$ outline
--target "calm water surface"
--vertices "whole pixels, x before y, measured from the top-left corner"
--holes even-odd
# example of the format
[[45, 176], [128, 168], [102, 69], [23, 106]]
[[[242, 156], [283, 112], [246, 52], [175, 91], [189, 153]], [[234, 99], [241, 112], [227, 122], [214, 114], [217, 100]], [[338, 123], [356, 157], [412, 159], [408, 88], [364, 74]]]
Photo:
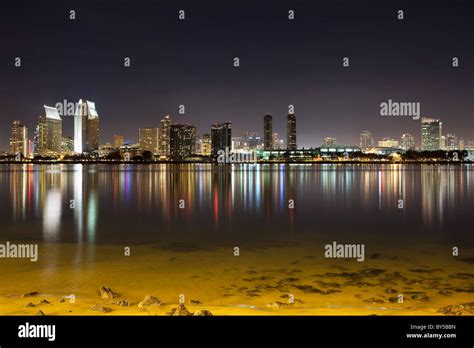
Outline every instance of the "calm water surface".
[[[0, 240], [30, 240], [50, 242], [74, 242], [94, 244], [143, 243], [166, 241], [190, 241], [194, 243], [224, 243], [233, 242], [260, 243], [334, 239], [355, 240], [404, 241], [427, 240], [434, 243], [462, 242], [472, 245], [474, 206], [473, 170], [471, 165], [259, 165], [214, 166], [207, 164], [172, 165], [20, 165], [0, 165]], [[295, 208], [289, 210], [289, 200], [293, 200]]]

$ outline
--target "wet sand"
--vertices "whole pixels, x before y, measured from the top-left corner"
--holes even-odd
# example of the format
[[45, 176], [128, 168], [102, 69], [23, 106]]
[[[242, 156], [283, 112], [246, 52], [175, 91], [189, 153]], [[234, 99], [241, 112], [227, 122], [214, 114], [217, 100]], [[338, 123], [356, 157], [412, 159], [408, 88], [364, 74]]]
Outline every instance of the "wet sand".
[[[442, 315], [441, 308], [474, 301], [474, 249], [463, 249], [459, 257], [451, 256], [451, 246], [377, 247], [377, 253], [367, 253], [365, 262], [358, 262], [354, 259], [325, 259], [323, 244], [300, 243], [289, 246], [277, 246], [261, 248], [241, 247], [239, 256], [234, 256], [233, 246], [203, 249], [184, 244], [140, 245], [131, 247], [131, 256], [124, 256], [124, 246], [53, 244], [41, 244], [39, 262], [33, 263], [28, 260], [0, 259], [0, 315], [35, 315], [40, 311], [46, 315], [165, 315], [179, 303], [179, 296], [183, 293], [185, 305], [189, 311], [208, 310], [216, 315]], [[137, 304], [148, 294], [160, 298], [161, 306], [147, 306], [140, 309]], [[119, 295], [115, 300], [101, 298], [99, 289], [103, 286], [109, 287]], [[96, 303], [111, 309], [108, 313], [90, 310]], [[116, 304], [119, 299], [128, 299], [129, 305], [123, 306]], [[63, 297], [75, 295], [75, 304]], [[473, 315], [472, 310], [465, 310], [464, 315]], [[38, 292], [29, 297], [21, 296], [32, 292]], [[399, 303], [399, 294], [403, 294], [403, 302]]]

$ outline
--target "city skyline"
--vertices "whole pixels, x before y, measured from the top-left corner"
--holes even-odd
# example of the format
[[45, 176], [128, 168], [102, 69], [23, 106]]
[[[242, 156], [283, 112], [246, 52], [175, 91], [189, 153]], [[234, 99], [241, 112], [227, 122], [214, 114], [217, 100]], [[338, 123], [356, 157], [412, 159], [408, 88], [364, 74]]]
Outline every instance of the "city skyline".
[[[18, 4], [10, 4], [0, 15], [0, 33], [6, 54], [0, 60], [3, 98], [1, 116], [4, 126], [0, 127], [0, 149], [7, 151], [11, 121], [20, 120], [32, 131], [42, 104], [53, 105], [64, 100], [75, 101], [84, 96], [100, 104], [102, 143], [111, 141], [114, 134], [123, 134], [126, 140], [137, 140], [139, 127], [158, 127], [162, 115], [171, 114], [177, 123], [188, 123], [196, 126], [199, 134], [207, 133], [210, 124], [228, 120], [234, 124], [233, 134], [256, 130], [261, 134], [262, 115], [273, 115], [273, 133], [286, 134], [286, 115], [291, 104], [298, 119], [298, 147], [318, 146], [325, 137], [335, 136], [341, 144], [359, 144], [359, 131], [354, 132], [354, 124], [361, 130], [370, 129], [376, 138], [393, 137], [406, 133], [414, 134], [419, 147], [418, 123], [410, 118], [380, 116], [380, 103], [389, 100], [421, 103], [421, 116], [443, 119], [446, 131], [466, 139], [473, 139], [473, 65], [469, 58], [473, 53], [468, 13], [450, 7], [424, 6], [422, 2], [416, 4], [392, 2], [365, 7], [349, 2], [318, 5], [303, 2], [294, 5], [295, 20], [288, 20], [288, 4], [272, 3], [271, 7], [244, 1], [234, 5], [231, 17], [221, 4], [206, 1], [198, 5], [185, 1], [186, 20], [177, 19], [178, 7], [168, 4], [140, 4], [131, 8], [121, 1], [114, 6], [113, 16], [108, 5], [95, 6], [87, 2], [76, 9], [78, 17], [72, 22], [68, 17], [70, 8], [62, 4], [46, 6], [31, 3], [27, 12]], [[73, 121], [63, 118], [64, 135], [73, 135]], [[405, 20], [397, 20], [398, 7], [404, 10]], [[56, 49], [60, 42], [61, 52], [53, 56], [45, 53]], [[33, 25], [42, 29], [34, 32], [23, 29]], [[130, 57], [130, 67], [123, 66], [125, 57]], [[21, 67], [15, 67], [15, 57], [21, 58]], [[349, 58], [349, 66], [343, 66], [344, 57]], [[458, 65], [453, 67], [453, 56], [458, 58]], [[184, 114], [179, 113], [181, 104], [186, 108]], [[140, 43], [132, 39], [140, 35]], [[236, 56], [240, 65], [234, 66]], [[130, 119], [137, 127], [130, 127]], [[14, 29], [15, 41], [10, 34]]]
[[[82, 99], [73, 106], [68, 107], [66, 101], [56, 107], [44, 106], [45, 112], [39, 118], [33, 140], [28, 137], [28, 128], [17, 120], [12, 123], [9, 154], [17, 156], [20, 154], [24, 157], [41, 156], [68, 156], [86, 153], [93, 156], [117, 158], [115, 153], [118, 149], [121, 157], [127, 160], [134, 156], [142, 156], [149, 160], [156, 156], [162, 159], [185, 160], [196, 156], [206, 156], [216, 158], [220, 151], [241, 151], [263, 150], [268, 153], [274, 150], [305, 150], [297, 144], [296, 116], [290, 112], [287, 116], [287, 142], [285, 147], [278, 134], [272, 132], [273, 115], [267, 114], [263, 115], [263, 138], [255, 131], [246, 133], [242, 136], [232, 136], [232, 123], [228, 121], [220, 124], [216, 123], [211, 125], [211, 132], [198, 136], [196, 126], [186, 123], [175, 123], [169, 114], [161, 119], [159, 127], [138, 127], [138, 142], [125, 143], [123, 135], [114, 134], [112, 142], [99, 143], [100, 132], [99, 123], [99, 116], [94, 102]], [[404, 133], [397, 139], [385, 136], [376, 142], [370, 129], [361, 131], [358, 145], [339, 143], [336, 137], [325, 137], [319, 146], [310, 147], [311, 150], [321, 148], [321, 152], [338, 152], [343, 148], [348, 152], [360, 151], [367, 154], [390, 154], [408, 150], [431, 151], [474, 150], [474, 140], [464, 140], [453, 133], [443, 134], [443, 122], [438, 119], [422, 117], [420, 121], [420, 147], [416, 146], [415, 137], [409, 133]], [[62, 136], [62, 117], [69, 114], [74, 115], [75, 137]]]
[[[159, 131], [163, 125], [163, 121], [168, 120], [167, 128], [171, 125], [172, 115], [168, 114], [163, 116], [154, 126], [136, 126], [136, 135], [126, 136], [110, 129], [106, 132], [114, 135], [109, 139], [102, 139], [105, 137], [99, 135], [99, 121], [99, 116], [94, 102], [80, 99], [75, 105], [73, 111], [66, 109], [66, 105], [73, 102], [64, 101], [56, 103], [59, 108], [58, 116], [64, 130], [64, 119], [73, 116], [73, 138], [90, 138], [85, 144], [89, 144], [93, 138], [93, 146], [87, 145], [82, 152], [82, 141], [79, 146], [74, 141], [74, 152], [78, 153], [96, 151], [102, 146], [116, 143], [116, 136], [122, 137], [122, 144], [132, 144], [141, 143], [140, 130], [153, 129], [158, 130], [156, 149], [155, 153], [168, 155], [170, 150], [163, 152], [162, 145], [159, 144]], [[395, 141], [400, 144], [404, 142], [403, 137], [408, 134], [414, 142], [414, 148], [420, 150], [435, 150], [436, 146], [424, 145], [422, 141], [423, 127], [423, 119], [428, 122], [435, 121], [441, 123], [438, 130], [439, 134], [438, 143], [448, 142], [450, 137], [452, 141], [461, 141], [466, 146], [474, 141], [474, 137], [466, 138], [459, 136], [460, 132], [448, 126], [446, 132], [442, 119], [431, 117], [420, 117], [414, 121], [419, 128], [412, 133], [404, 131], [398, 135], [391, 131], [385, 131], [383, 135], [374, 136], [374, 132], [364, 129], [359, 132], [359, 136], [354, 143], [340, 142], [341, 137], [338, 133], [334, 134], [324, 133], [324, 130], [319, 130], [324, 136], [320, 139], [315, 139], [310, 146], [298, 145], [290, 148], [314, 148], [324, 145], [347, 145], [364, 147], [361, 139], [362, 133], [368, 131], [372, 140], [372, 146], [376, 147], [378, 143], [386, 141]], [[273, 132], [273, 115], [267, 113], [262, 117], [263, 123], [262, 128], [246, 129], [239, 135], [233, 134], [232, 139], [252, 133], [262, 138], [261, 143], [263, 148], [269, 150], [273, 145], [273, 136], [285, 134], [287, 139], [284, 148], [288, 147], [288, 134], [292, 131], [294, 138], [299, 133], [297, 125], [292, 125], [290, 131], [289, 120], [290, 113], [286, 115], [286, 132]], [[195, 126], [196, 139], [201, 139], [205, 135], [211, 133], [213, 126], [219, 123], [213, 123], [208, 129], [200, 130]], [[19, 123], [26, 128], [26, 134], [30, 134], [27, 129], [35, 129], [35, 125], [25, 125], [21, 119], [15, 119], [9, 129], [11, 130], [15, 123]], [[7, 149], [0, 148], [0, 152], [11, 152], [11, 144], [12, 138], [10, 135]], [[44, 105], [45, 110], [51, 114], [53, 110], [58, 108]], [[450, 146], [440, 146], [439, 149], [454, 147], [454, 143]], [[72, 137], [68, 134], [63, 134], [63, 137]], [[193, 124], [188, 122], [181, 122], [181, 124]], [[351, 137], [355, 138], [357, 134], [353, 133]], [[400, 145], [393, 145], [396, 147], [405, 148]], [[332, 143], [325, 143], [331, 138]], [[83, 117], [77, 117], [78, 113]], [[421, 121], [421, 132], [419, 126]]]

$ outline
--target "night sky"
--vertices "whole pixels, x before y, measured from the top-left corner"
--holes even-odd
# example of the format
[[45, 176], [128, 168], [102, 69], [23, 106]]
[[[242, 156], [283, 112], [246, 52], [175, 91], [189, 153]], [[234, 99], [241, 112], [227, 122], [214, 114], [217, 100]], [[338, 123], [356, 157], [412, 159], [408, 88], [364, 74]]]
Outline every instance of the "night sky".
[[[240, 136], [245, 130], [256, 130], [263, 136], [263, 116], [267, 113], [274, 115], [274, 130], [286, 139], [286, 116], [289, 104], [294, 104], [297, 121], [298, 146], [319, 146], [324, 136], [335, 136], [339, 143], [358, 144], [360, 130], [371, 130], [376, 141], [387, 135], [399, 140], [402, 133], [412, 133], [419, 145], [420, 123], [408, 117], [388, 118], [380, 116], [380, 103], [388, 100], [421, 102], [421, 115], [440, 118], [444, 124], [444, 133], [451, 132], [467, 140], [474, 138], [474, 1], [378, 1], [174, 1], [131, 0], [127, 1], [11, 1], [0, 4], [0, 88], [1, 94], [0, 123], [0, 149], [7, 150], [12, 120], [18, 119], [28, 126], [31, 137], [43, 104], [53, 105], [66, 99], [73, 102], [86, 98], [95, 102], [101, 119], [101, 143], [111, 142], [113, 134], [123, 134], [129, 142], [137, 142], [139, 127], [157, 127], [164, 114], [171, 114], [174, 122], [187, 122], [196, 125], [199, 135], [210, 131], [211, 123], [230, 120], [233, 124], [233, 136]], [[73, 117], [63, 117], [63, 134], [73, 136]], [[14, 57], [22, 57], [22, 68], [14, 68]], [[350, 57], [350, 68], [342, 67], [342, 57]], [[451, 57], [459, 57], [459, 68], [452, 68]], [[179, 9], [186, 10], [186, 20], [178, 20]], [[124, 57], [131, 57], [131, 68], [123, 67]], [[178, 115], [179, 104], [186, 105], [186, 115]], [[397, 9], [404, 10], [405, 20], [397, 20]], [[295, 10], [295, 21], [288, 20], [288, 10]], [[240, 68], [233, 67], [233, 57], [240, 57]], [[76, 20], [69, 20], [70, 9], [76, 10]]]

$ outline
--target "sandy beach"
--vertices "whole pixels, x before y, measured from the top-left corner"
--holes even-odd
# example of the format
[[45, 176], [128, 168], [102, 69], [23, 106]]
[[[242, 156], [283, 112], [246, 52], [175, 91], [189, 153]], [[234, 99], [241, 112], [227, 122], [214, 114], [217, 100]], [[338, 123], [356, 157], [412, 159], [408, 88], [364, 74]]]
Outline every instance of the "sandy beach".
[[[449, 246], [405, 247], [400, 255], [399, 248], [378, 246], [377, 253], [368, 253], [364, 263], [351, 259], [324, 259], [323, 245], [299, 243], [290, 246], [252, 247], [241, 247], [240, 256], [234, 256], [233, 246], [203, 249], [189, 244], [131, 245], [130, 256], [124, 256], [124, 245], [52, 244], [40, 244], [40, 256], [38, 261], [3, 259], [0, 263], [0, 315], [165, 315], [178, 305], [181, 297], [190, 313], [205, 309], [216, 315], [441, 315], [454, 313], [451, 306], [472, 302], [474, 293], [473, 250], [464, 249], [460, 257], [451, 256]], [[160, 305], [138, 306], [147, 294], [160, 300]], [[102, 286], [109, 288], [116, 294], [114, 298], [102, 298], [99, 290]], [[464, 308], [460, 314], [473, 315], [472, 309]], [[76, 299], [71, 303], [70, 295]]]

